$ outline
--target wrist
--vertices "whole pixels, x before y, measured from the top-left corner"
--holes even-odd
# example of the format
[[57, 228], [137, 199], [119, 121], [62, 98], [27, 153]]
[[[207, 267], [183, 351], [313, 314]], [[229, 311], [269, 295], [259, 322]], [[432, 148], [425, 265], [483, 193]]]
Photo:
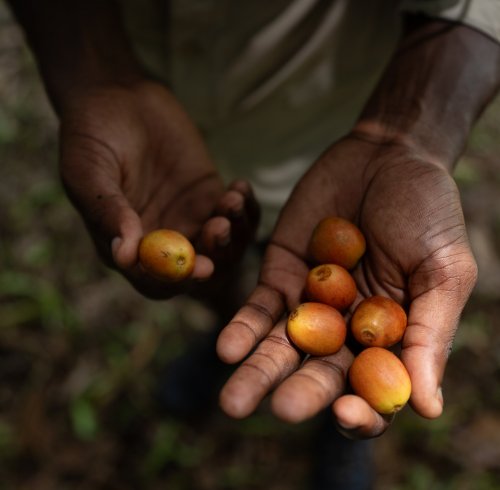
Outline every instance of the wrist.
[[49, 97], [57, 113], [61, 112], [62, 108], [75, 94], [97, 85], [108, 84], [125, 85], [145, 78], [142, 68], [133, 53], [121, 24], [120, 13], [116, 4], [111, 0], [77, 0], [70, 2], [63, 0], [49, 0], [45, 2], [39, 2], [35, 0], [10, 0], [13, 10], [23, 28], [40, 70]]
[[459, 131], [441, 131], [430, 124], [425, 124], [421, 122], [417, 125], [405, 120], [406, 113], [399, 116], [393, 115], [390, 119], [385, 115], [381, 117], [364, 117], [358, 120], [351, 131], [352, 136], [378, 146], [388, 146], [399, 147], [417, 158], [439, 166], [451, 173], [462, 150], [466, 136], [458, 137]]
[[48, 96], [57, 114], [61, 114], [66, 106], [70, 104], [72, 100], [94, 89], [106, 85], [125, 86], [137, 84], [146, 77], [137, 65], [124, 59], [120, 60], [116, 58], [109, 63], [105, 63], [108, 56], [101, 53], [95, 53], [90, 45], [82, 51], [76, 50], [80, 52], [79, 61], [75, 63], [71, 62], [63, 66], [50, 62], [40, 64], [40, 68]]
[[418, 18], [404, 34], [392, 59], [353, 129], [354, 134], [369, 141], [402, 145], [425, 158], [451, 171], [463, 151], [473, 125], [486, 105], [496, 93], [500, 85], [500, 45], [482, 34], [463, 25]]

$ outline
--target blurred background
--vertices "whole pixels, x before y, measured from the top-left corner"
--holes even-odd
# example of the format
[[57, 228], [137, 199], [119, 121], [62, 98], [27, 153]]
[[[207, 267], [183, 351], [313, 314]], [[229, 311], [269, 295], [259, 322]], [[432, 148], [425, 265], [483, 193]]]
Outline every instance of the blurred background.
[[[213, 398], [197, 408], [197, 416], [177, 416], [161, 408], [154, 394], [157, 381], [190, 344], [203, 341], [213, 321], [208, 311], [186, 297], [159, 303], [141, 298], [123, 279], [100, 264], [80, 219], [67, 201], [57, 175], [57, 123], [46, 100], [33, 61], [4, 4], [0, 0], [0, 490], [109, 489], [236, 489], [297, 490], [306, 488], [315, 444], [316, 420], [292, 427], [274, 420], [264, 404], [254, 416], [242, 421], [231, 421], [219, 411]], [[470, 138], [468, 149], [456, 170], [471, 240], [480, 270], [479, 282], [464, 313], [444, 381], [445, 412], [436, 422], [419, 419], [409, 408], [404, 410], [387, 433], [374, 441], [377, 473], [376, 489], [413, 490], [490, 490], [500, 488], [500, 97], [487, 110]]]

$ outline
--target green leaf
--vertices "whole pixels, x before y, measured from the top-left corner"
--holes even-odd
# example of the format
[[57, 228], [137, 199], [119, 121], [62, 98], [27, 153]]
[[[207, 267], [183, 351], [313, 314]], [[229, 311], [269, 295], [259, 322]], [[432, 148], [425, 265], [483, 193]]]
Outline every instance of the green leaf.
[[74, 432], [81, 440], [90, 440], [94, 438], [98, 432], [98, 423], [95, 410], [91, 403], [85, 398], [78, 398], [73, 403], [70, 409], [71, 420]]

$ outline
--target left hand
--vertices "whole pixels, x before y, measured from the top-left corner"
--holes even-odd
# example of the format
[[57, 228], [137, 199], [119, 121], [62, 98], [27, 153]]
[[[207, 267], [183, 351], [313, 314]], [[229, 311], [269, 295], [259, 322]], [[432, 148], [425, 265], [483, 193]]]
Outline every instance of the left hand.
[[[180, 293], [187, 292], [205, 297], [214, 295], [216, 282], [227, 281], [255, 232], [259, 211], [250, 185], [243, 181], [236, 181], [226, 188], [193, 122], [171, 93], [159, 83], [145, 79], [131, 84], [100, 83], [73, 90], [61, 106], [60, 170], [66, 190], [82, 216], [104, 261], [122, 273], [139, 292], [153, 298], [168, 298]], [[172, 228], [185, 234], [194, 244], [197, 252], [194, 270], [191, 276], [180, 282], [172, 283], [155, 279], [141, 267], [138, 260], [139, 242], [146, 232], [159, 228]]]
[[475, 283], [476, 265], [468, 244], [458, 192], [452, 178], [439, 162], [431, 162], [403, 145], [387, 143], [380, 144], [353, 134], [333, 146], [316, 162], [299, 182], [282, 212], [264, 257], [258, 286], [219, 337], [218, 352], [222, 360], [231, 363], [240, 362], [252, 349], [257, 348], [233, 374], [221, 392], [221, 406], [226, 413], [237, 418], [248, 416], [271, 390], [275, 390], [271, 402], [273, 412], [280, 418], [290, 422], [299, 422], [311, 417], [332, 403], [338, 425], [354, 437], [373, 437], [383, 433], [390, 421], [373, 410], [359, 397], [345, 394], [345, 380], [353, 355], [346, 346], [334, 355], [319, 358], [311, 357], [302, 363], [303, 357], [287, 338], [285, 315], [300, 303], [303, 286], [310, 266], [307, 262], [307, 247], [313, 228], [320, 219], [330, 215], [342, 216], [358, 224], [367, 239], [367, 252], [353, 272], [359, 291], [357, 302], [376, 293], [388, 296], [408, 307], [408, 326], [403, 340], [401, 357], [409, 372], [412, 382], [411, 404], [419, 415], [430, 418], [438, 417], [442, 410], [441, 380], [461, 312]]

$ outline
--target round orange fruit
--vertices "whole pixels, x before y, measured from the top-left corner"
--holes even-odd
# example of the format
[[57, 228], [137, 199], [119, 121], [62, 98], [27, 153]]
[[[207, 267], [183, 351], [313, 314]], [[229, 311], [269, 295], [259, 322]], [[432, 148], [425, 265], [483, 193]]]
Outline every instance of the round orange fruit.
[[300, 305], [289, 314], [287, 325], [287, 332], [293, 344], [306, 353], [316, 356], [324, 356], [333, 354], [339, 350], [344, 343], [346, 335], [346, 326], [344, 318], [335, 308], [321, 303], [313, 302], [307, 302]]
[[326, 304], [342, 311], [349, 307], [353, 303], [356, 298], [357, 292], [356, 284], [354, 280], [347, 270], [340, 266], [335, 264], [322, 264], [312, 269], [309, 273], [306, 279], [305, 290], [305, 294], [309, 300]]
[[354, 338], [360, 343], [365, 346], [389, 347], [400, 341], [404, 334], [407, 324], [407, 316], [403, 308], [393, 300], [389, 298], [381, 296], [373, 296], [365, 299], [357, 306], [351, 319], [350, 326]]
[[382, 414], [392, 414], [402, 409], [409, 399], [411, 392], [411, 382], [410, 377], [405, 367], [398, 357], [389, 350], [379, 347], [369, 347], [361, 352], [354, 360], [349, 370], [349, 380], [354, 393], [364, 399], [373, 409]]
[[154, 277], [161, 280], [172, 282], [177, 282], [189, 277], [194, 268], [195, 260], [195, 251], [192, 245], [186, 237], [177, 231], [168, 229], [159, 229], [146, 234], [142, 239], [139, 246], [139, 259], [140, 263], [145, 270]]
[[366, 241], [362, 233], [356, 225], [345, 219], [338, 217], [327, 217], [320, 221], [313, 231], [309, 244], [309, 254], [316, 263], [323, 264], [331, 263], [339, 265], [347, 269], [352, 269], [360, 259], [366, 250]]

